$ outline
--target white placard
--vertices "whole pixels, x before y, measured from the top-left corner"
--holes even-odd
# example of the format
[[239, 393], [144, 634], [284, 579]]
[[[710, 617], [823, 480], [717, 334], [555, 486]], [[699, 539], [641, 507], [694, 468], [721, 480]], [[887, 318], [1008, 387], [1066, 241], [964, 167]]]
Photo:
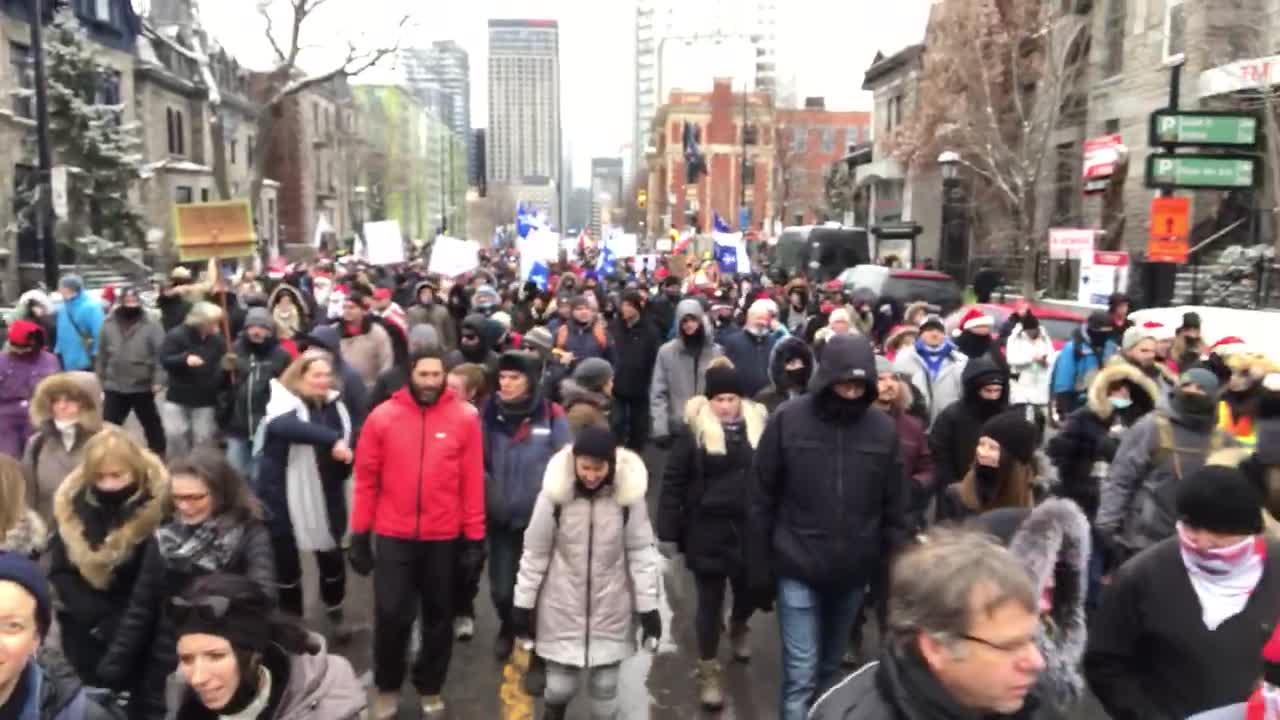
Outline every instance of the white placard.
[[1093, 304], [1105, 304], [1113, 293], [1127, 291], [1129, 271], [1128, 254], [1123, 252], [1113, 252], [1093, 251], [1082, 258], [1077, 302]]
[[560, 248], [560, 234], [546, 229], [534, 229], [524, 238], [517, 237], [516, 245], [520, 258], [520, 278], [528, 278], [534, 263], [540, 261], [548, 265], [558, 259]]
[[607, 242], [608, 247], [613, 251], [615, 258], [619, 259], [633, 257], [638, 254], [638, 240], [636, 234], [632, 233], [619, 233], [610, 237]]
[[68, 206], [67, 165], [55, 165], [51, 170], [50, 178], [51, 182], [51, 201], [53, 212], [58, 219], [66, 219], [69, 213]]
[[438, 274], [447, 277], [456, 277], [479, 267], [479, 244], [473, 241], [462, 240], [447, 236], [441, 235], [434, 240], [428, 266], [428, 272]]
[[1049, 259], [1083, 259], [1088, 254], [1092, 253], [1096, 231], [1092, 229], [1070, 228], [1050, 228], [1049, 233]]
[[363, 224], [365, 242], [366, 258], [371, 264], [381, 265], [405, 262], [404, 246], [399, 223], [395, 219], [386, 221], [370, 222]]

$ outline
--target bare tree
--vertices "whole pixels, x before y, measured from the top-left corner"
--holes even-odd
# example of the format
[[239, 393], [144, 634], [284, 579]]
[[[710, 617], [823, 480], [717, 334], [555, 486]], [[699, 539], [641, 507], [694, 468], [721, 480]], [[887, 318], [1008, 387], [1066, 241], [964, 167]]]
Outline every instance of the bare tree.
[[993, 197], [1004, 227], [995, 226], [989, 241], [1023, 260], [1021, 283], [1024, 293], [1034, 293], [1039, 194], [1052, 149], [1051, 138], [1067, 98], [1079, 85], [1087, 56], [1088, 17], [1079, 13], [1060, 14], [1061, 3], [1051, 0], [949, 0], [935, 5], [927, 37], [917, 109], [891, 137], [891, 145], [900, 160], [920, 166], [930, 165], [940, 150], [956, 151], [962, 164]]

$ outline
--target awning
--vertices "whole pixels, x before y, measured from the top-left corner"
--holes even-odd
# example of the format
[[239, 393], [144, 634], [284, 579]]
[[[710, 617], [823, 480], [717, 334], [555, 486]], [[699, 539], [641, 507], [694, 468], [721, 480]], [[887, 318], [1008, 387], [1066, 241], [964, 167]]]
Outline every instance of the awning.
[[1273, 86], [1280, 82], [1280, 54], [1237, 61], [1205, 70], [1199, 76], [1196, 89], [1197, 99], [1227, 94], [1242, 90], [1254, 90]]
[[877, 180], [905, 180], [905, 174], [901, 165], [893, 157], [885, 157], [864, 165], [858, 166], [855, 170], [855, 186], [861, 186], [869, 182], [873, 182]]

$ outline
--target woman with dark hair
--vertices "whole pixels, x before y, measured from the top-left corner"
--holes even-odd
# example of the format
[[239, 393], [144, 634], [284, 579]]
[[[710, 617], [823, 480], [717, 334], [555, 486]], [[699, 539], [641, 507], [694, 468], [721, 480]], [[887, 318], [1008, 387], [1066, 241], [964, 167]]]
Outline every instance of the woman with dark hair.
[[176, 625], [177, 672], [170, 676], [165, 694], [168, 720], [214, 720], [221, 717], [242, 720], [352, 720], [363, 716], [367, 703], [367, 694], [346, 658], [327, 653], [322, 638], [305, 630], [292, 620], [274, 612], [273, 603], [258, 584], [242, 576], [217, 574], [199, 578], [171, 603], [169, 612]]
[[205, 448], [169, 465], [169, 493], [165, 503], [168, 521], [155, 531], [147, 543], [144, 559], [125, 613], [108, 650], [98, 664], [98, 674], [107, 686], [118, 687], [140, 665], [146, 668], [140, 701], [146, 717], [162, 717], [165, 678], [175, 667], [173, 619], [165, 612], [166, 605], [196, 578], [215, 573], [241, 574], [259, 585], [270, 598], [275, 599], [276, 579], [270, 536], [262, 519], [261, 507], [244, 480], [221, 453]]
[[984, 422], [981, 427], [972, 465], [961, 481], [945, 487], [936, 506], [938, 521], [960, 520], [988, 511], [1007, 507], [1030, 508], [1035, 504], [1038, 479], [1043, 469], [1035, 453], [1039, 437], [1038, 429], [1018, 411], [1006, 411]]

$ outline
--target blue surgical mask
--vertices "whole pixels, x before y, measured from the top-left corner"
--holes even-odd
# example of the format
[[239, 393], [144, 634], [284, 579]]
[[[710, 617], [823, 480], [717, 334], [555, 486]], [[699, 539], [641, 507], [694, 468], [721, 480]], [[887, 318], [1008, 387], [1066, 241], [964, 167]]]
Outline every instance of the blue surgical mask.
[[1127, 397], [1121, 397], [1118, 396], [1114, 397], [1110, 397], [1110, 402], [1113, 408], [1119, 410], [1123, 410], [1132, 406], [1132, 399]]

